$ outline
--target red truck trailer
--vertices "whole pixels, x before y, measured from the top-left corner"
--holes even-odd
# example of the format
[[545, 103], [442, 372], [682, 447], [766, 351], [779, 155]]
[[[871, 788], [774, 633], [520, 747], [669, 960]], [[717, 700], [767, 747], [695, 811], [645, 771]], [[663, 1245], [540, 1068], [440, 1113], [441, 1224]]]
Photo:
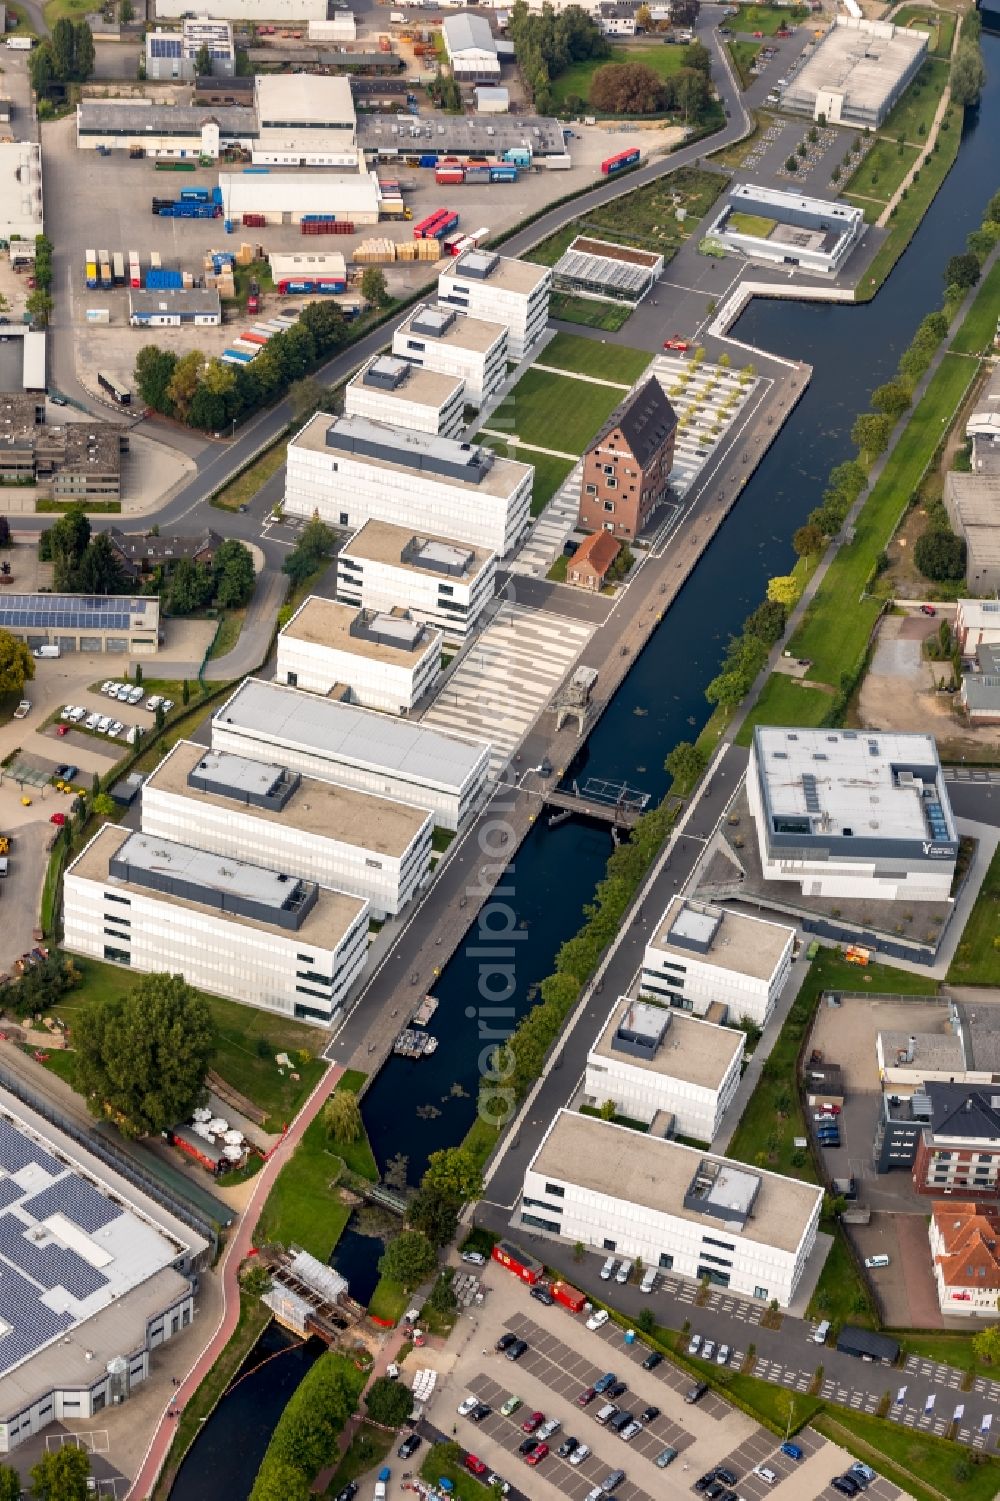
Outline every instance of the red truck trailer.
[[500, 1241], [493, 1245], [492, 1258], [530, 1286], [534, 1286], [542, 1279], [544, 1272], [543, 1264], [511, 1243]]
[[584, 1294], [572, 1286], [561, 1281], [557, 1281], [551, 1285], [552, 1296], [556, 1301], [574, 1313], [579, 1313], [583, 1311], [587, 1301]]

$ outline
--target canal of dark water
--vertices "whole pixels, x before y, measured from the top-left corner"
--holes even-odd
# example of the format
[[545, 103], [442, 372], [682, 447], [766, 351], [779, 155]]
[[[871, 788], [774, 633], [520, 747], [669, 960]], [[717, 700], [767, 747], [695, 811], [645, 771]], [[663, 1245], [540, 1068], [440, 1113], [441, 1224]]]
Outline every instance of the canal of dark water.
[[[626, 780], [658, 797], [666, 790], [665, 758], [676, 741], [693, 737], [708, 715], [704, 689], [717, 670], [728, 640], [761, 599], [769, 577], [788, 572], [794, 561], [789, 538], [819, 501], [830, 468], [853, 453], [849, 429], [872, 389], [889, 378], [923, 315], [941, 303], [943, 265], [981, 220], [986, 202], [1000, 184], [997, 149], [1000, 132], [1000, 37], [983, 36], [989, 79], [978, 111], [968, 112], [959, 157], [903, 258], [873, 302], [856, 307], [759, 300], [751, 304], [732, 332], [741, 341], [813, 366], [813, 378], [803, 397], [588, 741], [577, 767], [613, 780]], [[417, 1184], [431, 1152], [460, 1142], [475, 1116], [479, 1072], [477, 936], [473, 931], [434, 985], [440, 1006], [431, 1028], [441, 1041], [433, 1056], [415, 1063], [392, 1056], [364, 1097], [364, 1119], [379, 1166], [405, 1156], [409, 1183]], [[523, 936], [516, 944], [517, 1014], [531, 1005], [532, 989], [549, 972], [558, 946], [576, 931], [611, 850], [607, 832], [573, 820], [553, 829], [538, 821], [502, 882]], [[171, 1501], [243, 1501], [274, 1423], [309, 1358], [303, 1353], [274, 1361], [252, 1378], [252, 1402], [244, 1384], [222, 1402], [182, 1468]], [[332, 1258], [358, 1300], [366, 1302], [376, 1282], [380, 1241], [349, 1227]]]

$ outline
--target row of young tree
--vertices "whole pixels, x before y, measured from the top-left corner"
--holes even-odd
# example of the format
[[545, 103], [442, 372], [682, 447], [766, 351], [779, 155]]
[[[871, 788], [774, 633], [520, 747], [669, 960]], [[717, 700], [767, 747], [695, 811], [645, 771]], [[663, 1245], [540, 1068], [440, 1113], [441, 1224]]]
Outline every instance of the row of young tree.
[[135, 366], [135, 384], [144, 403], [153, 410], [195, 428], [219, 433], [261, 406], [279, 399], [295, 381], [305, 378], [316, 365], [346, 342], [347, 325], [339, 308], [332, 302], [307, 303], [294, 327], [274, 336], [248, 366], [233, 366], [194, 350], [182, 355], [150, 343], [139, 350]]
[[[53, 563], [53, 583], [56, 591], [103, 595], [136, 593], [136, 582], [125, 572], [107, 531], [94, 534], [83, 505], [73, 505], [39, 539], [39, 558]], [[246, 545], [236, 539], [225, 539], [218, 548], [211, 564], [200, 564], [189, 559], [178, 559], [168, 571], [159, 570], [144, 588], [146, 592], [159, 594], [168, 613], [180, 616], [211, 605], [224, 610], [246, 606], [254, 592], [255, 574], [252, 555]]]
[[[705, 46], [696, 40], [683, 49], [681, 70], [665, 79], [648, 65], [633, 62], [605, 64], [594, 73], [586, 103], [602, 113], [612, 115], [633, 115], [678, 113], [688, 125], [701, 120], [712, 101], [710, 81], [711, 55]], [[584, 101], [570, 98], [565, 103], [575, 113], [584, 107]]]
[[536, 110], [543, 115], [549, 113], [553, 105], [551, 83], [574, 63], [593, 58], [604, 58], [610, 55], [609, 44], [594, 19], [579, 5], [571, 5], [556, 13], [548, 3], [539, 11], [530, 12], [525, 0], [516, 0], [509, 14], [508, 33], [513, 43], [522, 78], [533, 97]]
[[28, 58], [30, 84], [41, 101], [52, 85], [84, 82], [92, 76], [95, 66], [95, 51], [92, 30], [85, 20], [74, 21], [62, 16], [53, 26], [51, 35], [34, 48]]

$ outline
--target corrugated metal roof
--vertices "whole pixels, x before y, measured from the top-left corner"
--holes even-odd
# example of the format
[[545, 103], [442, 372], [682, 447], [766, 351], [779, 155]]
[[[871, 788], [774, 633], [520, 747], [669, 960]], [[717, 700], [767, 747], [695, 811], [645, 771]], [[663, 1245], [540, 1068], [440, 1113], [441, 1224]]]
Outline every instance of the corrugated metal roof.
[[484, 17], [474, 14], [463, 13], [445, 18], [443, 28], [447, 47], [450, 55], [468, 51], [482, 51], [496, 55], [496, 43], [488, 21]]

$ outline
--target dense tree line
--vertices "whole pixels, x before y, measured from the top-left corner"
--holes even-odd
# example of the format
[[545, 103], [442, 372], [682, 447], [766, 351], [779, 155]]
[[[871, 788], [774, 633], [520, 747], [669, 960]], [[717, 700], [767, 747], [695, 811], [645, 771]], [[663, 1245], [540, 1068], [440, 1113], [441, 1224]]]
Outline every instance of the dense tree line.
[[64, 85], [68, 83], [85, 81], [93, 75], [95, 64], [95, 52], [92, 31], [85, 20], [73, 21], [64, 16], [55, 22], [50, 38], [45, 39], [30, 53], [28, 61], [29, 77], [36, 94], [42, 99], [52, 84]]
[[571, 5], [557, 14], [547, 3], [540, 12], [530, 12], [524, 0], [517, 0], [510, 11], [509, 35], [514, 44], [517, 60], [523, 80], [533, 96], [535, 106], [539, 113], [548, 114], [552, 107], [551, 82], [576, 62], [592, 58], [609, 57], [609, 45], [592, 17], [578, 5]]
[[233, 366], [216, 358], [208, 359], [197, 349], [181, 355], [155, 345], [145, 345], [136, 356], [135, 384], [146, 406], [195, 428], [218, 432], [262, 405], [279, 399], [290, 387], [346, 341], [346, 325], [340, 309], [330, 301], [307, 304], [295, 326], [273, 337], [249, 366]]
[[701, 43], [695, 41], [683, 50], [683, 66], [675, 75], [664, 79], [651, 67], [638, 63], [609, 63], [597, 69], [592, 80], [588, 101], [594, 109], [608, 115], [638, 115], [677, 112], [687, 124], [699, 121], [711, 101], [710, 75], [711, 55]]
[[329, 1350], [318, 1358], [287, 1403], [276, 1426], [251, 1492], [250, 1501], [309, 1501], [312, 1481], [321, 1469], [336, 1459], [338, 1437], [356, 1406], [358, 1382], [352, 1384], [343, 1357]]
[[977, 11], [973, 10], [962, 19], [960, 37], [950, 71], [950, 83], [952, 100], [959, 106], [968, 107], [978, 103], [987, 76], [980, 45], [981, 19]]

